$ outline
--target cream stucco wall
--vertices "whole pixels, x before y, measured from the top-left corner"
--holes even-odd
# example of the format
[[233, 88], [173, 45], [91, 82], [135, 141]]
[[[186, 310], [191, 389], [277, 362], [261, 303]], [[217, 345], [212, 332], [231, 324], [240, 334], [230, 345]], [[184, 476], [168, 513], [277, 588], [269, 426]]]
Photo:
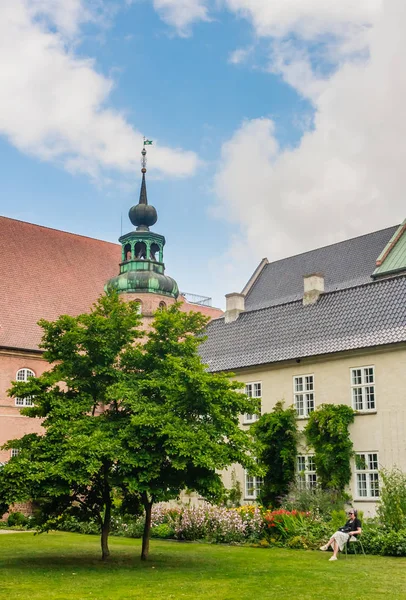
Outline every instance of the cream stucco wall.
[[[372, 413], [360, 413], [356, 415], [354, 424], [350, 426], [350, 434], [356, 452], [377, 452], [380, 467], [390, 467], [396, 465], [406, 472], [406, 344], [363, 351], [356, 351], [315, 358], [309, 358], [242, 370], [235, 373], [235, 379], [245, 383], [261, 381], [262, 387], [262, 413], [269, 412], [278, 400], [284, 400], [287, 406], [293, 404], [293, 376], [312, 374], [314, 379], [315, 408], [324, 403], [346, 404], [352, 405], [350, 382], [350, 370], [356, 367], [375, 366], [376, 411]], [[365, 516], [375, 514], [376, 504], [373, 500], [358, 499], [356, 493], [355, 475], [353, 475], [349, 491], [354, 499], [354, 506], [364, 511]], [[223, 477], [228, 488], [231, 484], [231, 469]], [[243, 483], [244, 477], [242, 468], [235, 466], [238, 477]], [[299, 419], [300, 430], [307, 424], [307, 419]]]

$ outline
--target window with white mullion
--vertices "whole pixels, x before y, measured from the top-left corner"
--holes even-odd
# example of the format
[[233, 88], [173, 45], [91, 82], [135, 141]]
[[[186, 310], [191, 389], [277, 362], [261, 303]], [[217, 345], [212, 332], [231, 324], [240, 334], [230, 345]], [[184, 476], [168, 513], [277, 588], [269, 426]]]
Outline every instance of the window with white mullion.
[[247, 472], [245, 472], [245, 484], [244, 488], [245, 496], [244, 494], [245, 499], [256, 499], [259, 495], [263, 482], [262, 478], [251, 475]]
[[[262, 398], [262, 386], [261, 382], [246, 383], [245, 391], [246, 395], [250, 398]], [[250, 414], [246, 413], [244, 416], [244, 424], [252, 423], [256, 421], [258, 417], [256, 414]]]
[[357, 496], [360, 498], [379, 498], [379, 472], [378, 453], [356, 453], [355, 460], [356, 490]]
[[373, 411], [376, 410], [375, 387], [375, 382], [374, 367], [372, 366], [365, 367], [353, 368], [351, 370], [351, 379], [352, 403], [354, 410], [361, 412]]
[[[27, 382], [31, 377], [35, 377], [35, 373], [30, 369], [24, 368], [18, 370], [16, 374], [16, 381], [21, 382]], [[33, 406], [32, 398], [29, 396], [24, 398], [16, 397], [15, 400], [15, 406]]]
[[294, 384], [294, 402], [298, 418], [299, 417], [307, 417], [309, 413], [313, 412], [315, 407], [314, 384], [314, 375], [304, 375], [302, 376], [296, 376], [293, 378]]
[[314, 456], [310, 455], [298, 455], [297, 458], [297, 481], [299, 489], [312, 488], [317, 485], [317, 480], [316, 469], [315, 465]]

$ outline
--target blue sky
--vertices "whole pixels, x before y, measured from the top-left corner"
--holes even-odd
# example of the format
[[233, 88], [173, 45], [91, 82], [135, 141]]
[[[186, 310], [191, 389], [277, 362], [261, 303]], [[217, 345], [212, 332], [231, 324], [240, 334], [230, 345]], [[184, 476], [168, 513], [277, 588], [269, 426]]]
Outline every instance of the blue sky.
[[402, 221], [404, 217], [404, 107], [406, 88], [404, 69], [397, 61], [405, 44], [398, 15], [406, 10], [400, 0], [343, 1], [339, 8], [320, 0], [119, 0], [3, 0], [0, 9], [0, 152], [2, 183], [0, 210], [2, 215], [115, 242], [121, 233], [131, 230], [127, 209], [138, 200], [140, 177], [139, 153], [143, 134], [156, 142], [148, 151], [148, 200], [157, 207], [159, 219], [154, 229], [166, 236], [165, 260], [168, 274], [176, 278], [181, 290], [213, 297], [215, 305], [224, 306], [223, 294], [240, 290], [263, 255], [272, 260]]

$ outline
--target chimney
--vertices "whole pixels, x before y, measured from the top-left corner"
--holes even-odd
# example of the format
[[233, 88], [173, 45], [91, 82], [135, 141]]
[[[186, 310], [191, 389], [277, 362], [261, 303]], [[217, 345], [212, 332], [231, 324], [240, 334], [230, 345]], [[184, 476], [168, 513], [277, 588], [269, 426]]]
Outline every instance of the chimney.
[[244, 311], [245, 307], [245, 295], [240, 293], [231, 293], [226, 295], [226, 302], [225, 323], [229, 323], [235, 321], [238, 317], [240, 313]]
[[304, 275], [304, 287], [303, 306], [315, 304], [318, 300], [320, 296], [324, 291], [324, 278], [323, 274], [315, 273], [316, 274]]

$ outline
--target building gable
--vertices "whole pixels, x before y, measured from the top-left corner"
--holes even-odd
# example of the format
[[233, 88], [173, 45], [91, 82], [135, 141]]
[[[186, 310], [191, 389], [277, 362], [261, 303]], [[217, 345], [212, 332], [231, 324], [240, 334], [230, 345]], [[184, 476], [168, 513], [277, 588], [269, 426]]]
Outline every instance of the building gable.
[[378, 258], [376, 262], [377, 267], [373, 274], [374, 278], [400, 273], [406, 272], [406, 218], [396, 231]]

